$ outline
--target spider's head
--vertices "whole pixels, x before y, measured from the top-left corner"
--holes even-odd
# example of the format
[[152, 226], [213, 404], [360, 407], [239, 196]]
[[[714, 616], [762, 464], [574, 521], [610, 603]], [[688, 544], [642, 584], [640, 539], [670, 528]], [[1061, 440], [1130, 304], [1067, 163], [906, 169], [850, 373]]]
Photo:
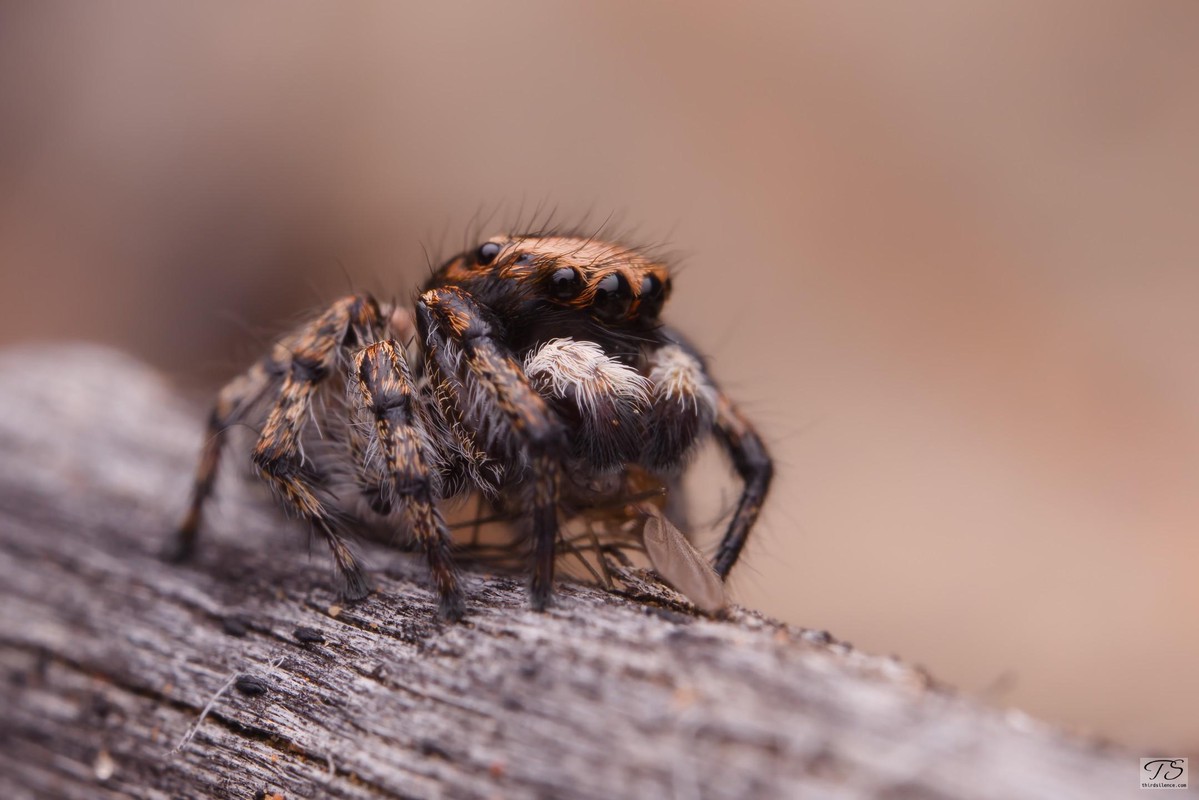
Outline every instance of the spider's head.
[[499, 306], [530, 305], [577, 312], [605, 326], [622, 327], [651, 327], [657, 324], [659, 314], [672, 288], [667, 268], [634, 249], [592, 238], [561, 236], [506, 235], [492, 237], [475, 248], [452, 259], [444, 265], [435, 277], [436, 283], [461, 285], [489, 304]]

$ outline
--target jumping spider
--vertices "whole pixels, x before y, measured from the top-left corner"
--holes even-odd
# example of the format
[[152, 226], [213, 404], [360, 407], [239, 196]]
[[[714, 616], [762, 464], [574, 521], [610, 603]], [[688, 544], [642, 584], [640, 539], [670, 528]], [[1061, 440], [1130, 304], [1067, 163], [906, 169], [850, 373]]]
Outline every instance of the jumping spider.
[[667, 268], [637, 249], [577, 236], [512, 235], [495, 237], [450, 260], [434, 273], [415, 302], [415, 316], [361, 293], [345, 297], [278, 342], [270, 353], [220, 391], [212, 413], [189, 508], [170, 547], [175, 558], [186, 558], [194, 548], [203, 508], [212, 491], [223, 441], [230, 426], [243, 425], [260, 432], [252, 454], [253, 465], [286, 509], [310, 522], [330, 547], [345, 597], [356, 600], [370, 592], [367, 581], [346, 540], [349, 532], [371, 520], [408, 535], [424, 549], [444, 619], [460, 619], [465, 603], [439, 501], [475, 490], [515, 517], [532, 550], [531, 604], [540, 611], [550, 603], [559, 520], [605, 496], [620, 499], [628, 470], [646, 472], [671, 486], [697, 442], [713, 431], [745, 484], [712, 566], [723, 580], [734, 565], [760, 510], [771, 479], [772, 463], [758, 434], [711, 379], [696, 351], [658, 318], [672, 287]]

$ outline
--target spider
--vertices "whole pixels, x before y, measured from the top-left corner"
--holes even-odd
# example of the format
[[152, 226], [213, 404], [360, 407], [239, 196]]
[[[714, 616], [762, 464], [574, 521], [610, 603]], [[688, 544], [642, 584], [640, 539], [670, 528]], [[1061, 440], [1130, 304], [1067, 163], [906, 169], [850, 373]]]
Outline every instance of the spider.
[[666, 486], [676, 486], [689, 454], [710, 432], [719, 440], [743, 482], [742, 493], [711, 566], [723, 580], [736, 562], [768, 491], [773, 467], [759, 434], [713, 381], [697, 351], [658, 317], [672, 289], [668, 268], [642, 250], [576, 235], [497, 235], [435, 270], [415, 301], [415, 314], [360, 293], [342, 298], [276, 343], [269, 353], [220, 391], [212, 410], [187, 512], [167, 551], [178, 560], [193, 553], [205, 503], [212, 493], [223, 444], [232, 425], [258, 431], [251, 463], [286, 510], [309, 522], [330, 548], [345, 599], [362, 599], [371, 589], [348, 542], [350, 533], [370, 523], [407, 535], [424, 550], [443, 620], [458, 620], [465, 606], [450, 535], [438, 502], [471, 492], [481, 493], [497, 509], [514, 517], [532, 552], [531, 605], [539, 611], [550, 605], [560, 519], [628, 492], [628, 470], [655, 476]]

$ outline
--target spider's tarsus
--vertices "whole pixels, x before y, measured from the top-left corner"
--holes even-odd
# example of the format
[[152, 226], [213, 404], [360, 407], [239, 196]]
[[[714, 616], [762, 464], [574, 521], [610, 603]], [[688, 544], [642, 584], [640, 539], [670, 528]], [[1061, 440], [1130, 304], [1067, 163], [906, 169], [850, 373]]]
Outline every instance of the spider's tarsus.
[[443, 596], [440, 600], [437, 614], [439, 619], [448, 623], [455, 623], [461, 621], [465, 614], [465, 601], [462, 593], [454, 593], [454, 594]]
[[529, 595], [531, 608], [538, 612], [544, 612], [551, 608], [554, 604], [552, 584], [542, 584], [534, 583], [531, 587]]
[[549, 538], [549, 547], [539, 547], [530, 584], [529, 596], [532, 607], [537, 611], [545, 611], [553, 605], [553, 581], [555, 552], [553, 548], [554, 538]]
[[195, 530], [190, 528], [179, 528], [170, 535], [158, 554], [163, 561], [178, 564], [191, 560], [195, 553], [196, 547], [196, 541]]
[[368, 596], [374, 589], [362, 570], [356, 568], [341, 572], [341, 586], [340, 595], [344, 600], [353, 602], [361, 600]]

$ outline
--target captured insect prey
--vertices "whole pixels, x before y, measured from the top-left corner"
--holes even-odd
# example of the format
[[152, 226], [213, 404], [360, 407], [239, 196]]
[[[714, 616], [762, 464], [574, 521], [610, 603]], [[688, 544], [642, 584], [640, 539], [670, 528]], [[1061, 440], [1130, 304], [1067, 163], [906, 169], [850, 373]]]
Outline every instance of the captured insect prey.
[[382, 304], [365, 293], [341, 298], [277, 342], [259, 361], [220, 390], [209, 420], [189, 507], [167, 551], [179, 560], [193, 553], [206, 502], [212, 494], [223, 447], [233, 429], [254, 431], [250, 461], [286, 511], [308, 522], [330, 549], [344, 596], [353, 600], [369, 594], [369, 584], [349, 541], [356, 534], [381, 530], [424, 551], [442, 619], [457, 620], [466, 609], [455, 550], [441, 501], [475, 494], [494, 517], [509, 520], [529, 551], [531, 604], [538, 610], [551, 604], [555, 562], [569, 520], [642, 504], [638, 485], [651, 485], [671, 496], [695, 448], [711, 434], [729, 457], [741, 482], [740, 496], [710, 567], [658, 508], [641, 513], [646, 551], [663, 577], [706, 611], [724, 605], [722, 582], [734, 565], [761, 510], [773, 469], [761, 437], [711, 377], [697, 350], [660, 318], [672, 288], [668, 266], [635, 248], [579, 236], [525, 234], [494, 237], [440, 266], [409, 308]]
[[701, 611], [713, 613], [725, 606], [725, 596], [723, 583], [720, 577], [678, 528], [673, 525], [662, 513], [653, 508], [646, 517], [642, 534], [645, 549], [654, 568], [668, 583], [683, 594]]

